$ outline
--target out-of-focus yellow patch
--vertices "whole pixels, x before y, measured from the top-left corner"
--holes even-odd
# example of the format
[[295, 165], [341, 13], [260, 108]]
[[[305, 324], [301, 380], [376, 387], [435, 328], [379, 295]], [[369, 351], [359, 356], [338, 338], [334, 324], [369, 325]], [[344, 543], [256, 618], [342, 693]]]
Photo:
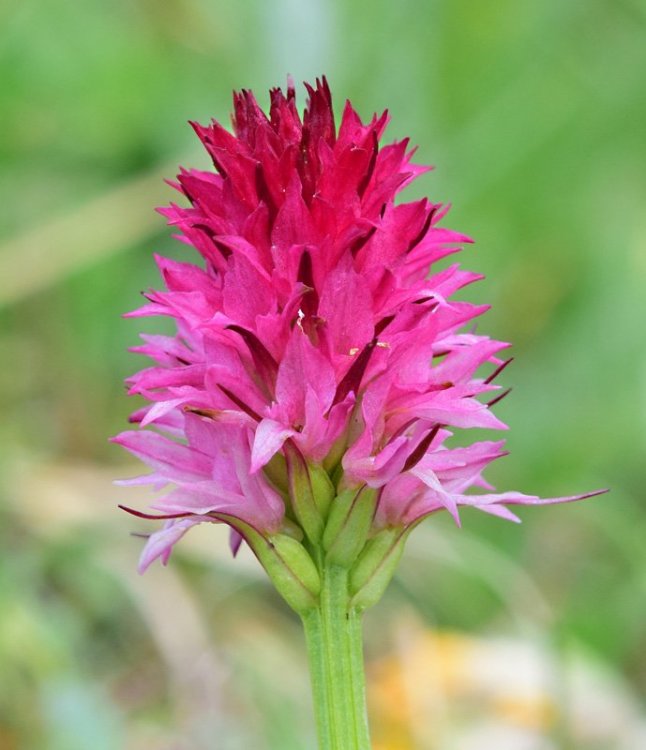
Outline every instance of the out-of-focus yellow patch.
[[557, 707], [544, 688], [548, 670], [541, 669], [541, 656], [528, 644], [519, 644], [510, 640], [478, 638], [451, 632], [433, 632], [406, 625], [405, 630], [400, 633], [397, 646], [389, 656], [371, 665], [369, 680], [369, 698], [375, 750], [433, 750], [441, 748], [445, 737], [458, 735], [461, 728], [484, 722], [506, 725], [513, 729], [541, 734], [550, 731], [557, 717]]

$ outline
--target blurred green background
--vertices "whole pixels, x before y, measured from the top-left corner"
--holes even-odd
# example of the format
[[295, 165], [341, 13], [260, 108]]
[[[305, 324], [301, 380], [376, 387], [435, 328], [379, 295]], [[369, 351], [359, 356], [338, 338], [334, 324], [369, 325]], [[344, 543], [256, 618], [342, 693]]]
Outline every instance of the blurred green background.
[[419, 145], [418, 160], [437, 167], [413, 192], [455, 205], [445, 223], [477, 238], [461, 263], [488, 276], [468, 297], [494, 304], [479, 329], [514, 343], [515, 362], [502, 379], [516, 391], [496, 412], [510, 424], [510, 456], [488, 475], [498, 487], [551, 495], [611, 486], [611, 494], [572, 506], [523, 511], [522, 527], [465, 511], [462, 531], [440, 516], [427, 522], [412, 539], [396, 581], [366, 622], [375, 746], [383, 750], [638, 750], [646, 746], [646, 515], [644, 511], [646, 408], [646, 85], [646, 6], [638, 0], [473, 1], [175, 0], [26, 0], [0, 5], [0, 603], [0, 750], [238, 750], [294, 750], [314, 745], [304, 650], [298, 624], [266, 584], [249, 555], [233, 563], [219, 529], [197, 529], [168, 566], [138, 578], [135, 568], [140, 542], [128, 534], [142, 525], [116, 511], [116, 502], [139, 503], [137, 492], [112, 487], [111, 480], [138, 471], [106, 438], [121, 429], [134, 405], [125, 398], [122, 379], [143, 364], [124, 350], [137, 340], [138, 324], [119, 317], [140, 303], [139, 291], [157, 284], [151, 252], [185, 255], [152, 208], [172, 198], [161, 178], [174, 176], [177, 165], [208, 166], [186, 121], [227, 120], [232, 88], [252, 87], [264, 105], [268, 87], [327, 73], [338, 107], [349, 97], [364, 117], [388, 107], [392, 115], [389, 137], [409, 136]]

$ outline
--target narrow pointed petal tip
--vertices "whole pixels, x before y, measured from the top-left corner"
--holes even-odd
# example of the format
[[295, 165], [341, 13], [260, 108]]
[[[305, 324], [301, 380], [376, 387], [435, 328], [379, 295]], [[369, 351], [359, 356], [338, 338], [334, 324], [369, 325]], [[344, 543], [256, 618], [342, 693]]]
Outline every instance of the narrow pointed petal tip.
[[[515, 492], [497, 494], [482, 474], [490, 463], [505, 455], [501, 442], [483, 441], [452, 448], [452, 433], [484, 429], [508, 430], [493, 409], [512, 389], [498, 385], [513, 358], [500, 358], [507, 344], [478, 333], [474, 323], [490, 307], [458, 299], [456, 294], [484, 276], [443, 262], [473, 240], [446, 225], [450, 203], [402, 200], [401, 192], [429, 168], [413, 162], [415, 151], [406, 139], [384, 143], [388, 112], [363, 121], [349, 101], [337, 119], [328, 82], [324, 76], [306, 87], [305, 109], [298, 107], [293, 82], [271, 90], [269, 112], [264, 112], [251, 90], [233, 93], [232, 132], [213, 119], [209, 124], [190, 123], [213, 165], [209, 170], [182, 168], [170, 184], [184, 199], [159, 209], [178, 240], [194, 254], [181, 262], [154, 255], [163, 288], [144, 292], [144, 305], [125, 316], [132, 319], [163, 315], [176, 327], [173, 335], [145, 335], [132, 352], [150, 358], [150, 366], [126, 380], [129, 392], [148, 402], [131, 416], [132, 428], [111, 439], [150, 467], [150, 474], [120, 481], [125, 486], [147, 484], [167, 492], [148, 513], [122, 507], [137, 517], [162, 521], [164, 527], [150, 535], [139, 564], [142, 572], [157, 558], [165, 565], [175, 543], [196, 523], [223, 522], [233, 526], [229, 545], [235, 555], [243, 540], [238, 525], [247, 524], [258, 538], [268, 538], [287, 526], [293, 538], [316, 540], [326, 531], [319, 528], [347, 488], [360, 486], [379, 496], [368, 535], [385, 528], [403, 528], [426, 515], [447, 510], [460, 527], [460, 505], [519, 523], [507, 505], [544, 505], [581, 500], [607, 491], [546, 499]], [[307, 514], [294, 494], [294, 466], [289, 451], [297, 451], [306, 470], [299, 473], [299, 486], [307, 496], [318, 497], [310, 481], [326, 491], [325, 513], [315, 503]]]
[[143, 512], [118, 503], [118, 508], [133, 516], [144, 519], [151, 520], [168, 520], [188, 517], [193, 514], [186, 512], [175, 513], [169, 514], [152, 514]]
[[586, 493], [577, 495], [548, 498], [532, 497], [528, 496], [528, 501], [519, 501], [515, 503], [513, 500], [507, 501], [511, 504], [538, 505], [545, 505], [574, 502], [602, 495], [610, 492], [610, 488], [603, 488]]

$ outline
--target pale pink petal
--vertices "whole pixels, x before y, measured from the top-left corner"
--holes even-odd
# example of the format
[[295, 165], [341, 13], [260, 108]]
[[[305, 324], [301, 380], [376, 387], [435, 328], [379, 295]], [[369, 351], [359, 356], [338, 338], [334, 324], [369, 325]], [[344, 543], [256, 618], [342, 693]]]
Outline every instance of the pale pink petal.
[[200, 519], [182, 519], [167, 522], [162, 530], [152, 533], [149, 538], [141, 554], [138, 567], [139, 573], [143, 574], [153, 561], [160, 558], [162, 562], [166, 566], [173, 547], [184, 535], [188, 530], [201, 521]]
[[296, 434], [294, 430], [283, 425], [275, 420], [266, 418], [261, 421], [256, 429], [251, 458], [250, 472], [255, 472], [262, 468], [275, 454], [282, 446], [286, 439]]
[[203, 453], [193, 450], [187, 446], [176, 443], [152, 431], [126, 431], [111, 440], [122, 446], [146, 463], [157, 472], [169, 481], [192, 481], [204, 479], [210, 475], [211, 463], [208, 457]]

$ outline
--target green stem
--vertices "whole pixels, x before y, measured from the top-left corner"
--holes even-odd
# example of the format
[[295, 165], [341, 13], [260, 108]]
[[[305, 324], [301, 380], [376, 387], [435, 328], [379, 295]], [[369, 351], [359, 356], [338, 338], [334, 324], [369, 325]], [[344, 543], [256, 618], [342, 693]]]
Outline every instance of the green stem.
[[334, 565], [328, 565], [322, 568], [322, 584], [319, 607], [308, 612], [303, 616], [309, 659], [320, 750], [370, 750], [370, 744], [366, 706], [361, 624], [361, 614], [349, 606], [348, 569]]

